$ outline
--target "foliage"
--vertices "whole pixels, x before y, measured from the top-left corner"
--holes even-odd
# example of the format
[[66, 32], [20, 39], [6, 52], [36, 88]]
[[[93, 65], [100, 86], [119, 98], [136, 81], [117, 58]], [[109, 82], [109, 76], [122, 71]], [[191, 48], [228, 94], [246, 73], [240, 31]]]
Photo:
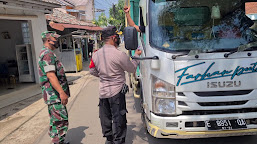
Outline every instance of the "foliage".
[[117, 27], [119, 30], [120, 25], [122, 25], [121, 30], [122, 32], [125, 26], [125, 14], [123, 10], [124, 6], [125, 0], [119, 0], [117, 4], [115, 4], [115, 9], [115, 10], [113, 9], [114, 7], [112, 7], [109, 9], [109, 13], [110, 15], [108, 19], [105, 15], [105, 13], [101, 13], [101, 14], [98, 19], [99, 20], [95, 20], [92, 22], [98, 26], [102, 26], [104, 27], [109, 25], [113, 25]]
[[108, 26], [108, 20], [105, 14], [106, 13], [101, 13], [101, 14], [98, 18], [98, 20], [93, 20], [93, 24], [97, 25], [98, 26]]
[[114, 11], [113, 7], [111, 8], [110, 8], [109, 12], [110, 14], [109, 21], [108, 21], [110, 25], [113, 25], [117, 27], [117, 28], [121, 27], [119, 26], [122, 25], [121, 31], [122, 29], [122, 32], [125, 26], [125, 14], [123, 10], [125, 2], [125, 0], [119, 0], [117, 5], [116, 3], [115, 6], [115, 14]]

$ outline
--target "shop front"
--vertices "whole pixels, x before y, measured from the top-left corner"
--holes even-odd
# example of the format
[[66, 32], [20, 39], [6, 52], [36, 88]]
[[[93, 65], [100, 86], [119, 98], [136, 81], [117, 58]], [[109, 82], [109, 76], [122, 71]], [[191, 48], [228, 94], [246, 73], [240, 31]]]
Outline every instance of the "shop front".
[[64, 66], [66, 72], [77, 72], [82, 70], [83, 68], [82, 64], [83, 62], [83, 49], [85, 46], [85, 41], [87, 40], [88, 36], [84, 35], [77, 35], [70, 34], [62, 36], [59, 38], [60, 44], [60, 53], [58, 54]]

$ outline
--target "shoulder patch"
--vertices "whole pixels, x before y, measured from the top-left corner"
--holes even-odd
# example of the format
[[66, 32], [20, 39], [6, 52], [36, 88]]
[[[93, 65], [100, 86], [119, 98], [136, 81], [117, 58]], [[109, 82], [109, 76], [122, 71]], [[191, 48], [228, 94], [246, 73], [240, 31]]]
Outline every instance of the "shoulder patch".
[[91, 59], [90, 63], [89, 68], [95, 68], [95, 65], [92, 59]]

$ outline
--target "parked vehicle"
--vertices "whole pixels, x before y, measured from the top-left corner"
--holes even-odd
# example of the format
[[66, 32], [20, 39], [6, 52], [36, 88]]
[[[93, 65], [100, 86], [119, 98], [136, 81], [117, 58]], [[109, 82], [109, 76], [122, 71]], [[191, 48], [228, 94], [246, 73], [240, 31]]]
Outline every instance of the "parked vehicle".
[[[252, 27], [255, 22], [245, 15], [245, 5], [249, 2], [255, 2], [255, 0], [143, 0], [140, 1], [138, 6], [134, 0], [129, 3], [132, 5], [131, 11], [134, 21], [146, 27], [146, 33], [137, 33], [134, 27], [129, 27], [125, 28], [125, 47], [129, 50], [134, 50], [139, 47], [143, 51], [140, 59], [140, 69], [138, 74], [132, 74], [132, 86], [136, 89], [135, 94], [140, 94], [143, 120], [149, 133], [153, 136], [159, 138], [191, 138], [214, 137], [249, 135], [253, 135], [257, 134], [257, 47], [257, 33]], [[138, 10], [139, 15], [136, 15]]]

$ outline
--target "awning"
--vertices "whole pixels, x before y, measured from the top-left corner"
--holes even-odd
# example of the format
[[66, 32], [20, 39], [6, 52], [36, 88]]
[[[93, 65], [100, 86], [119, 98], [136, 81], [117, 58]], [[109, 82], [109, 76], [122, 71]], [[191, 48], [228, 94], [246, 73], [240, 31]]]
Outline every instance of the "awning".
[[62, 31], [66, 28], [70, 28], [83, 29], [90, 31], [101, 31], [103, 28], [95, 26], [88, 26], [76, 25], [68, 24], [58, 23], [50, 22], [49, 24], [52, 28], [57, 30]]

